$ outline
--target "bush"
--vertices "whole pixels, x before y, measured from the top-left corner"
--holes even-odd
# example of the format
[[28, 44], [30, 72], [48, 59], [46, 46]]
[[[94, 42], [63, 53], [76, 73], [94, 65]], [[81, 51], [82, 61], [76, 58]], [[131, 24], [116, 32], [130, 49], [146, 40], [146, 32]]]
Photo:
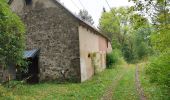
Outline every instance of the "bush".
[[149, 48], [146, 44], [145, 42], [141, 42], [140, 45], [139, 43], [137, 47], [136, 45], [136, 51], [137, 55], [135, 56], [137, 56], [139, 60], [143, 59], [144, 57], [148, 55], [149, 51], [149, 49], [147, 48]]
[[19, 66], [23, 65], [24, 61], [23, 60], [23, 54], [25, 47], [25, 27], [23, 23], [17, 15], [12, 12], [9, 6], [6, 1], [7, 0], [0, 0], [0, 65], [4, 67], [10, 67], [8, 66], [12, 64], [16, 65], [20, 65]]
[[146, 74], [148, 74], [150, 78], [150, 81], [157, 84], [162, 86], [168, 88], [169, 93], [170, 91], [170, 52], [165, 52], [167, 53], [162, 54], [157, 57], [152, 58], [150, 63], [146, 71]]
[[120, 50], [116, 49], [115, 48], [112, 52], [107, 54], [106, 57], [106, 62], [107, 68], [111, 68], [115, 65], [118, 64], [120, 59], [121, 59], [121, 54]]
[[129, 44], [124, 44], [122, 48], [122, 53], [125, 60], [129, 63], [133, 63], [134, 61], [135, 59], [136, 61], [135, 57], [136, 59], [136, 54], [132, 48], [129, 48]]

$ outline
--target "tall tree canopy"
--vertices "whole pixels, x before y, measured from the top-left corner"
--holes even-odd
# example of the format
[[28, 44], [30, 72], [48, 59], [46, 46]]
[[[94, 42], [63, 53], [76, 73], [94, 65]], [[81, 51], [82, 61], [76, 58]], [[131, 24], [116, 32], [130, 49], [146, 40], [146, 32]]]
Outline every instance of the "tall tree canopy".
[[128, 25], [129, 21], [128, 19], [129, 17], [128, 12], [128, 8], [124, 8], [122, 7], [120, 8], [114, 8], [109, 12], [103, 12], [102, 16], [100, 20], [100, 24], [99, 27], [101, 31], [113, 41], [116, 47], [114, 48], [117, 48], [117, 46], [121, 46], [119, 45], [123, 44], [124, 40], [124, 35], [128, 33], [127, 29], [129, 28]]
[[147, 69], [146, 71], [150, 79], [150, 82], [153, 82], [161, 86], [165, 91], [165, 96], [166, 94], [168, 98], [161, 98], [164, 100], [169, 100], [170, 96], [167, 94], [170, 93], [170, 53], [170, 5], [170, 0], [130, 0], [135, 2], [135, 9], [144, 15], [150, 16], [151, 21], [153, 28], [151, 38], [151, 43], [156, 53], [156, 55], [151, 59]]
[[25, 48], [25, 30], [24, 26], [19, 17], [10, 10], [9, 5], [8, 5], [6, 0], [0, 0], [0, 66], [2, 67], [6, 67], [12, 64], [22, 65], [23, 63], [23, 52]]
[[151, 33], [150, 27], [150, 25], [147, 19], [141, 15], [134, 12], [132, 8], [122, 7], [118, 8], [111, 8], [113, 9], [109, 12], [103, 12], [102, 16], [100, 20], [100, 27], [99, 25], [100, 30], [112, 40], [112, 46], [114, 49], [118, 49], [121, 50], [122, 54], [123, 54], [125, 59], [129, 62], [137, 58], [141, 58], [147, 55], [148, 55], [149, 42], [146, 42], [150, 39], [149, 37]]
[[169, 4], [170, 6], [170, 1], [168, 0], [132, 0], [130, 1], [134, 1], [135, 5], [135, 9], [138, 11], [139, 11], [143, 14], [149, 16], [151, 20], [154, 27], [154, 31], [152, 37], [152, 45], [154, 46], [155, 50], [159, 51], [160, 52], [165, 52], [169, 50], [170, 46], [169, 43], [170, 45], [170, 8]]
[[78, 15], [81, 19], [91, 24], [92, 26], [94, 23], [92, 16], [90, 15], [89, 14], [87, 10], [80, 10], [79, 14]]

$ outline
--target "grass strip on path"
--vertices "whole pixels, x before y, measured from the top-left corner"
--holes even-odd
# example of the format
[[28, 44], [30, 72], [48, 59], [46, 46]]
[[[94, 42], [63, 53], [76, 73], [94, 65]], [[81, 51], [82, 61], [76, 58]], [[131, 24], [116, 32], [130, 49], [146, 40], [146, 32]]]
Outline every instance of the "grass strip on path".
[[114, 79], [112, 84], [109, 86], [108, 87], [108, 88], [105, 92], [101, 99], [102, 100], [112, 100], [113, 93], [116, 87], [123, 76], [125, 72], [125, 68], [121, 71], [120, 71]]
[[127, 71], [119, 82], [119, 83], [115, 89], [114, 92], [112, 99], [113, 100], [139, 100], [139, 97], [135, 87], [135, 66], [133, 65], [128, 65], [126, 69]]

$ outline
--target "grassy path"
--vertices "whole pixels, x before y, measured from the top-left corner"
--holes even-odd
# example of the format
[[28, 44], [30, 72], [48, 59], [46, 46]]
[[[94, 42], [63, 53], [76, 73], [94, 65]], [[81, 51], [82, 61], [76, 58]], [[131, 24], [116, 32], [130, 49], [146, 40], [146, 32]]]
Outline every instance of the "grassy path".
[[112, 85], [108, 86], [108, 88], [105, 92], [102, 98], [100, 99], [103, 100], [146, 100], [141, 93], [142, 93], [144, 92], [138, 91], [140, 87], [140, 91], [141, 90], [141, 88], [138, 73], [139, 75], [138, 68], [134, 65], [127, 65], [123, 67], [123, 70], [118, 73], [117, 78], [113, 79], [113, 81]]
[[1, 85], [0, 88], [0, 100], [99, 100], [103, 94], [104, 94], [106, 89], [112, 84], [113, 80], [115, 80], [118, 75], [120, 75], [124, 69], [122, 66], [119, 66], [113, 69], [107, 69], [99, 74], [96, 75], [91, 79], [85, 82], [81, 83], [72, 83], [58, 84], [54, 82], [48, 83], [42, 83], [34, 85], [29, 85], [25, 84], [23, 85], [19, 85], [14, 89], [1, 88]]
[[[54, 82], [48, 83], [42, 83], [34, 85], [26, 85], [28, 84], [18, 86], [14, 89], [2, 88], [0, 85], [0, 100], [147, 100], [143, 97], [145, 92], [147, 97], [147, 99], [150, 100], [165, 100], [159, 98], [161, 94], [159, 94], [158, 88], [149, 87], [147, 87], [152, 85], [148, 82], [148, 79], [145, 79], [144, 74], [141, 68], [142, 68], [140, 64], [137, 68], [137, 70], [135, 65], [122, 65], [112, 69], [107, 69], [99, 74], [95, 75], [93, 78], [85, 82], [81, 83], [72, 83], [58, 84]], [[145, 87], [144, 88], [141, 93], [141, 87]], [[147, 90], [150, 89], [155, 89], [154, 92], [151, 90]], [[152, 92], [154, 93], [156, 94], [152, 94]], [[157, 97], [155, 96], [158, 95]], [[156, 97], [151, 97], [154, 96]]]
[[109, 86], [104, 94], [101, 99], [102, 100], [112, 100], [113, 93], [115, 89], [119, 83], [119, 82], [122, 78], [124, 76], [124, 72], [126, 71], [123, 71], [119, 72], [116, 78], [115, 79], [114, 81], [113, 79], [113, 83]]
[[133, 65], [129, 65], [128, 67], [127, 65], [126, 72], [125, 71], [124, 75], [119, 82], [119, 83], [115, 89], [113, 93], [113, 95], [112, 100], [139, 100], [139, 98], [135, 85], [135, 66]]

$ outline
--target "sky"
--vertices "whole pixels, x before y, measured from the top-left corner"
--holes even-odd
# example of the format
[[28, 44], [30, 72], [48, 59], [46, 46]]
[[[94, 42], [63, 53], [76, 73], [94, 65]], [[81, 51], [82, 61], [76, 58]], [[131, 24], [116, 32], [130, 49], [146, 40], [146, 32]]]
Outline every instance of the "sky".
[[[103, 7], [107, 10], [105, 11], [109, 11], [110, 9], [106, 2], [106, 0], [60, 0], [61, 3], [72, 12], [75, 14], [78, 14], [79, 10], [82, 9], [86, 9], [88, 12], [92, 17], [94, 21], [94, 25], [97, 27], [99, 23], [99, 20], [103, 11]], [[132, 2], [128, 2], [128, 0], [107, 0], [111, 8], [114, 7], [128, 6], [132, 6], [133, 4]]]

